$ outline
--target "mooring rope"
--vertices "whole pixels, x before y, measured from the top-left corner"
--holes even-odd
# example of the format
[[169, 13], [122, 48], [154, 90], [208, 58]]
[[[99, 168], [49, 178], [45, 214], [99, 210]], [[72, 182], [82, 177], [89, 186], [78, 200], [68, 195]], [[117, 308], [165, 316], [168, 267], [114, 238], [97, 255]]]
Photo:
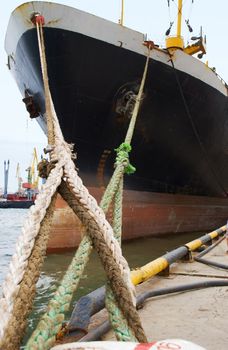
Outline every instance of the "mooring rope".
[[[133, 135], [141, 101], [147, 74], [150, 56], [151, 46], [149, 46], [146, 62], [138, 94], [136, 97], [133, 112], [124, 142], [116, 149], [117, 155], [115, 164], [116, 168], [101, 202], [101, 206], [107, 210], [108, 206], [109, 206], [113, 196], [115, 195], [113, 215], [113, 226], [114, 234], [120, 245], [121, 245], [122, 226], [122, 210], [123, 188], [123, 179], [124, 173], [132, 174], [136, 169], [129, 163], [129, 153], [131, 150], [131, 145], [130, 145]], [[110, 320], [118, 340], [125, 341], [136, 341], [137, 338], [134, 332], [134, 328], [130, 329], [127, 326], [127, 322], [121, 310], [118, 306], [118, 302], [115, 297], [108, 282], [106, 289], [106, 299], [105, 301], [106, 307], [109, 313]]]
[[50, 114], [51, 108], [51, 104], [49, 96], [49, 90], [50, 92], [49, 85], [47, 67], [46, 60], [45, 45], [44, 43], [43, 28], [40, 22], [36, 20], [37, 37], [39, 50], [41, 67], [44, 85], [45, 98], [46, 112], [46, 120], [48, 141], [49, 145], [54, 145], [55, 141], [55, 137], [53, 119], [51, 113]]
[[[0, 300], [0, 308], [2, 312], [2, 315], [0, 319], [0, 349], [11, 349], [15, 350], [19, 347], [18, 338], [22, 336], [19, 335], [17, 323], [20, 324], [20, 329], [24, 325], [25, 327], [25, 322], [22, 321], [20, 311], [23, 310], [23, 314], [27, 316], [27, 312], [31, 309], [31, 301], [24, 290], [28, 287], [34, 295], [33, 288], [34, 288], [30, 283], [26, 284], [28, 278], [25, 276], [30, 276], [30, 280], [35, 284], [38, 278], [39, 273], [33, 271], [40, 266], [41, 262], [32, 262], [34, 257], [38, 259], [38, 256], [42, 256], [46, 250], [45, 243], [48, 241], [46, 236], [41, 245], [41, 252], [33, 251], [36, 238], [37, 238], [42, 224], [48, 221], [48, 219], [44, 221], [46, 213], [57, 188], [61, 182], [62, 172], [63, 174], [61, 161], [51, 172], [42, 191], [36, 198], [35, 205], [30, 208], [28, 216], [23, 226], [21, 235], [18, 240], [16, 246], [16, 251], [13, 256], [10, 263], [8, 275], [3, 283], [2, 288], [3, 294]], [[26, 271], [31, 267], [32, 270], [25, 275]], [[32, 258], [30, 264], [29, 261], [30, 257]]]
[[[23, 227], [21, 236], [18, 241], [16, 251], [10, 265], [10, 271], [3, 285], [3, 296], [0, 302], [3, 312], [3, 316], [0, 320], [0, 348], [7, 349], [17, 349], [24, 330], [21, 328], [22, 334], [18, 336], [18, 329], [11, 321], [15, 319], [14, 311], [18, 296], [24, 281], [27, 272], [28, 260], [32, 253], [35, 241], [45, 220], [45, 216], [58, 187], [60, 192], [67, 201], [82, 222], [88, 228], [89, 238], [85, 236], [86, 244], [91, 246], [90, 239], [98, 253], [103, 264], [111, 287], [120, 309], [138, 341], [147, 342], [135, 305], [134, 289], [130, 279], [130, 272], [127, 261], [123, 258], [119, 244], [113, 236], [113, 230], [105, 218], [104, 212], [99, 207], [95, 199], [88, 193], [77, 173], [72, 158], [72, 149], [64, 140], [53, 105], [49, 89], [46, 65], [42, 25], [38, 25], [37, 30], [39, 46], [42, 50], [41, 63], [45, 89], [46, 109], [46, 115], [48, 127], [49, 142], [53, 148], [51, 155], [51, 160], [54, 164], [43, 190], [38, 196], [34, 206], [30, 209], [28, 218]], [[78, 284], [78, 279], [74, 280], [73, 270], [77, 269], [78, 261], [85, 259], [80, 256], [72, 263], [68, 273], [63, 280], [65, 285], [61, 284], [49, 306], [47, 312], [40, 322], [37, 329], [31, 338], [26, 349], [49, 349], [54, 343], [56, 335], [60, 329], [64, 316], [64, 312], [69, 306], [72, 296], [72, 290]], [[39, 271], [34, 268], [33, 273], [38, 277]], [[26, 322], [21, 322], [23, 328]], [[53, 212], [50, 208], [49, 215]], [[35, 288], [32, 283], [30, 287]]]
[[[50, 104], [52, 111], [52, 113], [54, 117], [53, 120], [55, 127], [56, 130], [57, 128], [56, 135], [56, 136], [61, 143], [61, 141], [62, 135], [59, 126], [55, 113], [53, 104], [52, 103]], [[71, 160], [71, 152], [70, 154], [67, 152], [62, 152], [65, 153], [61, 156], [64, 156], [64, 154], [68, 154], [70, 160], [66, 161], [67, 165], [67, 166], [65, 165], [65, 174], [63, 175], [67, 176], [67, 168], [71, 162], [71, 169], [69, 170], [69, 174], [72, 174], [74, 173], [75, 167]], [[59, 319], [58, 314], [55, 309], [60, 309], [58, 308], [53, 308], [53, 303], [50, 303], [48, 307], [51, 311], [51, 315], [56, 314], [56, 318]], [[128, 285], [131, 289], [132, 287], [128, 276], [128, 280], [125, 281], [128, 282]], [[77, 187], [77, 185], [76, 183], [74, 187], [74, 184], [71, 189], [71, 191]], [[69, 184], [72, 176], [70, 175], [68, 177]], [[88, 222], [84, 222], [84, 225], [88, 226]], [[64, 283], [61, 283], [61, 285], [59, 288], [64, 285], [65, 281]], [[138, 322], [138, 326], [140, 329], [140, 322]], [[132, 294], [128, 295], [132, 298], [133, 296]], [[79, 281], [80, 276], [78, 276], [77, 280]], [[42, 321], [44, 321], [45, 316], [45, 314], [43, 319], [42, 317]], [[88, 259], [84, 259], [85, 264], [87, 260]], [[80, 213], [76, 214], [80, 217]], [[78, 284], [75, 284], [75, 289], [77, 285]], [[65, 193], [66, 191], [66, 185], [65, 187]], [[82, 273], [83, 271], [84, 270], [79, 271]], [[49, 94], [49, 99], [50, 97], [50, 92]], [[28, 347], [30, 343], [29, 341], [28, 345]], [[36, 333], [39, 334], [39, 331]], [[47, 79], [45, 79], [46, 81], [47, 83]], [[137, 318], [136, 314], [135, 317]], [[41, 56], [44, 57], [44, 55]], [[64, 186], [65, 185], [61, 186], [64, 187]], [[69, 197], [69, 192], [68, 195]], [[39, 330], [39, 325], [38, 328]], [[73, 168], [72, 166], [73, 164]]]
[[[56, 126], [58, 130], [58, 126], [57, 118], [54, 118], [54, 123], [56, 123], [57, 125]], [[42, 59], [45, 59], [45, 55], [44, 54], [40, 56], [44, 58]], [[43, 72], [47, 71], [47, 69], [43, 68]], [[45, 62], [41, 65], [44, 67], [45, 67]], [[138, 327], [140, 327], [140, 323], [138, 321]], [[42, 40], [38, 41], [41, 42], [42, 45]], [[57, 131], [62, 132], [60, 130]], [[53, 107], [52, 105], [51, 107]], [[45, 73], [44, 74], [45, 76]], [[46, 85], [47, 87], [47, 84]], [[86, 263], [86, 260], [85, 261]]]
[[[111, 324], [114, 331], [117, 339], [121, 341], [137, 341], [136, 335], [130, 327], [129, 329], [128, 323], [123, 314], [121, 310], [118, 306], [118, 302], [115, 297], [110, 287], [109, 281], [106, 285], [106, 295], [105, 302], [106, 308], [108, 312]], [[123, 175], [120, 179], [119, 186], [114, 198], [113, 217], [113, 228], [115, 237], [118, 241], [121, 246], [122, 230], [122, 209], [123, 187]]]
[[[34, 247], [28, 261], [28, 265], [21, 283], [17, 298], [17, 302], [14, 304], [9, 328], [7, 328], [4, 336], [6, 340], [6, 345], [4, 345], [4, 349], [15, 349], [15, 343], [20, 344], [21, 336], [26, 328], [28, 315], [32, 309], [33, 301], [36, 291], [36, 283], [38, 280], [43, 262], [46, 255], [46, 251], [49, 234], [50, 230], [52, 213], [54, 210], [54, 199], [47, 211], [45, 216], [40, 227], [39, 235], [37, 235]], [[14, 334], [14, 338], [12, 340], [12, 334]], [[15, 328], [17, 331], [15, 334]]]
[[[27, 220], [24, 225], [21, 238], [19, 238], [15, 253], [12, 259], [10, 267], [10, 271], [3, 285], [3, 296], [0, 302], [0, 307], [7, 308], [8, 312], [4, 313], [4, 317], [0, 323], [0, 348], [4, 346], [4, 349], [10, 350], [14, 350], [19, 347], [20, 342], [26, 328], [28, 315], [31, 310], [36, 289], [35, 286], [40, 274], [40, 270], [46, 253], [47, 246], [56, 198], [56, 191], [58, 186], [61, 182], [63, 164], [59, 163], [59, 165], [52, 173], [43, 187], [42, 196], [40, 194], [35, 202], [35, 206], [31, 208]], [[41, 50], [44, 44], [43, 32], [38, 23], [36, 23], [37, 31], [38, 43], [43, 59], [41, 59], [41, 66], [44, 76], [47, 76], [47, 66], [43, 64], [45, 53], [45, 49]], [[46, 115], [48, 134], [48, 140], [49, 144], [54, 144], [54, 129], [51, 114], [47, 112]], [[45, 90], [46, 110], [50, 112], [50, 101], [47, 97], [49, 89], [46, 83]], [[21, 254], [23, 245], [26, 251], [25, 255]], [[55, 158], [55, 152], [51, 152], [51, 158]], [[18, 269], [25, 269], [19, 273]], [[33, 233], [33, 239], [31, 239], [31, 233]], [[5, 327], [8, 323], [11, 326]], [[13, 278], [16, 273], [17, 278]], [[41, 214], [38, 217], [37, 213]], [[22, 258], [24, 262], [23, 267]]]

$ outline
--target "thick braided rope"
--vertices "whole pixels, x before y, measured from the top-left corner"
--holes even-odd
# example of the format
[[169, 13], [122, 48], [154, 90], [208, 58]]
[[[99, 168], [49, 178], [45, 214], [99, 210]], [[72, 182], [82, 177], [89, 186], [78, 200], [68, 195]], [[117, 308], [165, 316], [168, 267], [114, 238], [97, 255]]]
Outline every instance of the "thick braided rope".
[[[66, 292], [65, 286], [62, 283], [61, 285], [56, 293], [56, 299], [54, 296], [54, 302], [49, 303], [48, 311], [42, 318], [38, 326], [38, 330], [33, 333], [32, 337], [26, 347], [26, 349], [49, 349], [50, 346], [54, 344], [55, 336], [60, 329], [62, 322], [64, 318], [64, 313], [70, 304], [71, 294]], [[88, 204], [83, 199], [77, 200], [73, 194], [69, 191], [64, 182], [60, 186], [59, 191], [62, 196], [68, 203], [76, 213], [79, 218], [81, 219], [82, 223], [88, 227], [88, 221], [94, 221], [95, 214], [91, 219], [91, 215], [88, 210], [84, 210], [84, 209], [81, 203]], [[103, 243], [101, 241], [101, 250], [103, 250], [106, 243], [104, 240]], [[93, 229], [94, 231], [94, 223], [92, 223], [92, 228], [89, 227], [89, 233]], [[99, 226], [95, 224], [96, 229], [100, 230]], [[108, 255], [112, 255], [113, 251], [109, 251]], [[64, 298], [65, 303], [60, 301]], [[82, 262], [83, 264], [84, 257], [83, 255]], [[86, 236], [83, 240], [88, 239]], [[92, 197], [92, 202], [95, 201]], [[79, 178], [79, 184], [81, 181]], [[88, 246], [90, 243], [88, 240]], [[111, 227], [108, 228], [111, 230]], [[108, 265], [110, 266], [110, 262]]]
[[[50, 185], [50, 189], [55, 189], [50, 197], [50, 191], [44, 190], [38, 197], [35, 204], [35, 207], [31, 207], [29, 216], [22, 230], [21, 240], [17, 246], [17, 251], [12, 260], [10, 267], [10, 271], [3, 286], [3, 297], [0, 301], [0, 305], [7, 310], [1, 320], [0, 327], [0, 341], [15, 349], [18, 345], [20, 337], [22, 337], [26, 324], [27, 315], [31, 308], [32, 300], [35, 293], [35, 286], [46, 249], [47, 238], [49, 234], [51, 218], [53, 213], [53, 203], [46, 214], [46, 218], [42, 223], [42, 216], [44, 219], [46, 204], [52, 204], [48, 201], [48, 197], [51, 201], [55, 191], [61, 180], [62, 166], [60, 166], [58, 171], [53, 171], [44, 188], [49, 190], [48, 186]], [[54, 137], [53, 127], [51, 121], [50, 114], [47, 118], [49, 133], [53, 137], [48, 141], [53, 141]], [[39, 47], [43, 41], [42, 31], [37, 28]], [[28, 285], [30, 285], [31, 292], [29, 293], [27, 299], [25, 291]], [[20, 327], [21, 332], [19, 332], [18, 326], [13, 323], [19, 318]], [[27, 232], [33, 225], [34, 227], [29, 236]], [[42, 65], [42, 69], [45, 75], [45, 65]], [[27, 255], [21, 254], [24, 249]], [[37, 248], [34, 247], [36, 237]], [[19, 267], [20, 271], [15, 267], [16, 263]], [[24, 239], [26, 234], [29, 242]], [[19, 251], [21, 260], [18, 261]], [[15, 271], [17, 271], [17, 278], [15, 278]], [[40, 221], [38, 217], [37, 211], [40, 215]], [[49, 89], [46, 88], [46, 95]], [[53, 178], [55, 186], [53, 188]], [[20, 305], [23, 301], [23, 307]], [[40, 226], [41, 230], [37, 230]], [[33, 233], [33, 240], [31, 234], [31, 233]], [[23, 247], [24, 242], [26, 248]], [[6, 328], [7, 330], [4, 335]]]
[[[112, 255], [119, 267], [122, 272], [121, 274], [124, 278], [125, 282], [127, 283], [132, 295], [131, 299], [135, 301], [134, 292], [134, 288], [131, 282], [130, 273], [129, 267], [125, 259], [123, 258], [120, 247], [113, 235], [113, 231], [110, 225], [105, 218], [105, 215], [103, 211], [98, 205], [95, 199], [90, 195], [88, 191], [84, 186], [81, 179], [76, 173], [74, 164], [72, 160], [69, 158], [64, 167], [64, 176], [65, 176], [68, 188], [70, 189], [72, 193], [79, 202], [83, 210], [91, 217], [91, 221], [96, 222], [97, 232], [100, 226], [101, 232], [100, 236], [107, 242], [107, 246], [112, 250]], [[86, 222], [82, 222], [85, 226]], [[71, 175], [74, 173], [74, 176]], [[90, 220], [87, 221], [90, 223]]]
[[[49, 304], [48, 311], [43, 317], [27, 345], [27, 348], [37, 347], [40, 349], [48, 349], [55, 341], [55, 337], [61, 326], [64, 316], [64, 311], [68, 310], [73, 293], [76, 288], [82, 274], [87, 261], [88, 261], [90, 251], [92, 248], [89, 237], [85, 237], [82, 241], [81, 245], [78, 249], [75, 257], [72, 261], [64, 278], [60, 286]], [[56, 145], [55, 149], [63, 146], [66, 152], [70, 153], [68, 145], [65, 144], [61, 130], [58, 123], [50, 93], [47, 71], [47, 67], [44, 42], [43, 31], [42, 27], [37, 22], [37, 32], [39, 47], [42, 72], [44, 84], [46, 109], [46, 114], [48, 134], [48, 142]], [[59, 159], [52, 154], [52, 160], [56, 161]], [[45, 327], [49, 321], [50, 327]]]
[[[115, 299], [113, 295], [112, 295], [107, 298], [109, 304], [108, 308], [110, 312], [112, 322], [118, 338], [122, 340], [132, 340], [134, 339], [131, 332], [125, 326], [126, 321], [124, 319], [120, 310], [117, 312], [113, 312], [119, 306], [112, 304]], [[117, 167], [110, 182], [106, 191], [103, 197], [100, 205], [106, 212], [115, 193], [118, 193], [117, 188], [119, 185], [120, 179], [128, 162], [128, 159], [122, 159], [117, 165]], [[127, 141], [130, 142], [132, 136], [135, 123], [138, 112], [139, 107], [139, 103], [142, 95], [145, 82], [146, 74], [148, 67], [149, 55], [150, 51], [149, 50], [143, 77], [138, 96], [136, 102], [133, 114], [134, 123], [131, 123], [130, 129], [132, 130], [126, 137]], [[112, 315], [119, 315], [118, 320], [113, 318]], [[116, 205], [116, 211], [122, 210], [122, 206], [121, 208]], [[119, 225], [121, 219], [117, 219], [115, 223]], [[122, 192], [121, 194], [121, 204], [122, 202]], [[125, 334], [128, 334], [128, 337], [125, 337]], [[128, 338], [130, 333], [131, 338]]]
[[[68, 158], [72, 156], [71, 155], [70, 152], [65, 152], [67, 151], [67, 147], [63, 147], [65, 146], [62, 136], [61, 131], [58, 124], [57, 118], [55, 114], [56, 113], [52, 113], [54, 114], [53, 123], [55, 128], [56, 144], [58, 141], [58, 145], [62, 147], [63, 151], [63, 155], [66, 155], [67, 153]], [[51, 104], [52, 112], [54, 112], [54, 108], [52, 102]], [[71, 159], [69, 159], [70, 161], [71, 163]], [[132, 297], [131, 293], [130, 296], [131, 297]], [[129, 280], [128, 283], [130, 280], [128, 277]], [[129, 283], [130, 285], [132, 284], [130, 283]], [[49, 96], [50, 98], [50, 93]], [[74, 168], [73, 170], [75, 170]]]
[[[119, 220], [116, 215], [116, 221], [118, 221], [118, 235], [116, 231], [115, 233], [120, 237], [121, 226], [120, 222], [122, 221], [122, 217], [120, 213], [122, 209], [122, 191], [117, 190], [119, 185], [123, 186], [123, 180], [124, 164], [118, 164], [114, 174], [111, 181], [112, 185], [106, 190], [100, 205], [106, 212], [112, 199], [116, 192], [119, 194], [118, 199], [119, 197], [118, 206], [117, 204], [118, 209], [114, 210], [119, 213]], [[136, 340], [134, 333], [134, 331], [129, 329], [129, 326], [117, 304], [118, 303], [112, 304], [111, 303], [115, 299], [113, 294], [108, 297], [108, 302], [111, 306], [107, 308], [110, 312], [111, 317], [110, 318], [114, 329], [118, 339], [123, 341]], [[120, 204], [121, 201], [121, 206]]]
[[[71, 159], [71, 152], [68, 146], [62, 139], [62, 135], [58, 133], [58, 127], [55, 131], [56, 137], [56, 147], [58, 148], [58, 152], [56, 152], [61, 159], [64, 159], [65, 167], [64, 166], [65, 171], [64, 174], [66, 177], [66, 168], [69, 168], [68, 172], [69, 176], [68, 177], [68, 182], [70, 178], [74, 183], [74, 193], [76, 188], [77, 189], [76, 193], [78, 198], [78, 186], [84, 191], [84, 196], [80, 196], [80, 203], [87, 204], [86, 211], [89, 212], [88, 204], [93, 207], [95, 204], [96, 214], [92, 217], [96, 216], [96, 219], [99, 215], [108, 225], [108, 229], [109, 231], [108, 235], [112, 234], [112, 229], [110, 233], [110, 226], [105, 219], [104, 214], [98, 206], [94, 198], [90, 196], [87, 189], [83, 185], [81, 179], [77, 175], [74, 164]], [[132, 285], [130, 279], [129, 269], [127, 264], [124, 258], [125, 266], [125, 276], [127, 271], [127, 279], [128, 283], [127, 291], [125, 299], [128, 297], [132, 298], [132, 293], [129, 294], [128, 287], [132, 288]], [[138, 329], [142, 328], [137, 313], [134, 316], [135, 320], [131, 323]], [[133, 308], [127, 307], [128, 319], [130, 315], [129, 310], [135, 309], [133, 304]], [[54, 327], [54, 333], [56, 333], [60, 326]], [[55, 115], [54, 119], [54, 127], [57, 122], [57, 118]], [[51, 107], [54, 113], [54, 108], [52, 103]], [[140, 338], [145, 340], [145, 336]], [[73, 174], [75, 178], [71, 179]], [[63, 321], [61, 317], [59, 321]], [[90, 217], [91, 215], [91, 209], [90, 211]], [[67, 198], [68, 203], [69, 205], [69, 201]], [[121, 273], [121, 269], [119, 268], [119, 269]], [[119, 249], [118, 243], [117, 246]], [[61, 325], [61, 322], [58, 324]], [[47, 343], [51, 344], [50, 342]], [[82, 223], [85, 224], [85, 222]], [[121, 256], [121, 250], [120, 253]], [[89, 203], [88, 201], [89, 198]], [[125, 278], [126, 280], [126, 275]], [[53, 325], [52, 321], [51, 322]], [[134, 314], [134, 310], [133, 313]]]
[[114, 211], [113, 218], [113, 225], [114, 235], [117, 240], [121, 246], [122, 234], [122, 219], [123, 209], [122, 207], [123, 203], [122, 198], [123, 200], [123, 176], [121, 180], [120, 178], [119, 188], [115, 195], [114, 200], [114, 204], [113, 213]]
[[2, 286], [3, 294], [2, 298], [0, 300], [0, 308], [2, 312], [2, 316], [0, 319], [0, 345], [3, 340], [5, 331], [9, 326], [9, 322], [12, 315], [13, 307], [20, 289], [20, 285], [28, 265], [28, 259], [31, 255], [35, 240], [39, 232], [41, 223], [45, 216], [48, 207], [54, 194], [61, 181], [62, 173], [62, 165], [60, 164], [52, 170], [48, 179], [43, 188], [43, 191], [38, 195], [34, 205], [30, 208], [28, 216], [23, 226], [21, 234], [16, 245], [16, 251], [11, 260], [9, 267], [9, 272]]
[[[111, 228], [107, 221], [101, 222], [102, 215], [98, 214], [99, 207], [93, 209], [96, 209], [89, 213], [89, 209], [86, 202], [83, 199], [79, 201], [80, 205], [72, 208], [85, 226], [88, 227], [88, 232], [92, 240], [94, 246], [100, 258], [114, 294], [123, 313], [130, 327], [135, 330], [137, 339], [142, 342], [146, 342], [146, 338], [137, 312], [135, 306], [135, 299], [133, 296], [134, 288], [132, 291], [132, 286], [130, 278], [130, 271], [127, 262], [122, 256], [120, 246], [113, 236]], [[71, 192], [75, 194], [78, 198], [83, 196], [77, 194], [78, 188], [75, 186], [77, 182], [76, 176], [73, 180], [67, 177], [72, 173], [71, 165], [68, 162], [65, 168], [65, 174], [68, 179], [67, 183], [70, 187]], [[81, 205], [86, 206], [86, 211], [82, 209]], [[70, 204], [69, 197], [67, 202]], [[104, 215], [103, 212], [100, 213]]]
[[[101, 201], [100, 206], [106, 213], [108, 209], [114, 195], [117, 199], [114, 201], [115, 205], [115, 213], [114, 218], [115, 222], [113, 227], [115, 236], [119, 242], [121, 239], [121, 234], [122, 212], [122, 202], [123, 180], [124, 164], [120, 164], [116, 169], [108, 186]], [[106, 307], [109, 313], [111, 322], [116, 335], [118, 340], [123, 341], [135, 341], [137, 340], [134, 334], [134, 331], [130, 329], [126, 320], [123, 314], [119, 308], [117, 303], [115, 302], [115, 298], [109, 286], [106, 302]], [[118, 186], [122, 190], [118, 190]]]
[[1, 346], [5, 350], [14, 350], [19, 349], [21, 341], [25, 331], [27, 324], [27, 319], [32, 307], [36, 291], [36, 283], [40, 275], [40, 271], [46, 254], [47, 243], [48, 241], [53, 212], [55, 205], [56, 194], [53, 198], [51, 203], [42, 222], [39, 233], [37, 237], [30, 257], [28, 261], [28, 265], [22, 281], [20, 287], [16, 301], [13, 308], [12, 317], [10, 318], [9, 327], [7, 327], [4, 336], [4, 341]]
[[[110, 225], [105, 218], [105, 215], [102, 209], [99, 207], [95, 198], [90, 195], [87, 189], [83, 184], [75, 169], [75, 166], [71, 158], [71, 152], [66, 152], [63, 146], [60, 152], [59, 150], [59, 155], [62, 159], [65, 158], [64, 172], [64, 176], [66, 180], [67, 185], [71, 192], [79, 202], [81, 206], [80, 214], [82, 210], [87, 214], [81, 217], [84, 218], [87, 216], [91, 217], [91, 220], [96, 222], [96, 225], [98, 229], [100, 228], [104, 238], [107, 242], [107, 245], [110, 246], [113, 252], [112, 254], [115, 258], [118, 265], [127, 284], [132, 296], [131, 299], [135, 301], [134, 292], [134, 288], [131, 282], [130, 275], [130, 271], [128, 265], [126, 261], [123, 257], [118, 243], [113, 236], [113, 231]], [[86, 226], [84, 221], [81, 220], [84, 225]]]
[[[74, 164], [71, 159], [69, 151], [67, 155], [69, 160], [65, 162], [64, 173], [67, 179], [67, 186], [69, 183], [71, 190], [74, 189], [74, 194], [76, 194], [75, 190], [78, 189], [78, 184], [81, 190], [85, 191], [86, 197], [88, 193], [89, 194], [87, 189], [83, 185], [81, 180], [76, 173]], [[128, 319], [132, 318], [135, 320], [133, 321], [130, 319], [129, 322], [130, 327], [132, 327], [141, 339], [141, 341], [146, 340], [145, 335], [141, 325], [141, 323], [133, 304], [133, 308], [129, 308], [125, 307], [126, 303], [123, 307], [128, 315]], [[134, 287], [132, 285], [130, 278], [130, 273], [129, 268], [126, 262], [127, 270], [127, 280], [125, 277], [125, 282], [127, 282], [127, 288], [131, 291], [130, 295], [127, 289], [126, 296], [133, 298], [135, 304], [135, 298], [133, 295], [134, 291]], [[104, 218], [104, 214], [98, 206], [96, 209], [96, 219], [100, 217]], [[87, 198], [93, 199], [89, 204], [97, 204], [95, 199], [89, 195]], [[121, 168], [121, 163], [120, 161], [116, 168]], [[55, 114], [54, 123], [57, 123], [57, 118]], [[88, 221], [87, 223], [83, 222], [83, 224], [87, 227]], [[85, 204], [86, 203], [83, 199], [83, 203], [80, 199], [81, 203]], [[59, 131], [55, 130], [57, 136]], [[87, 206], [86, 211], [88, 212], [89, 208]], [[52, 103], [53, 113], [54, 111], [54, 107]], [[127, 162], [124, 158], [122, 162]], [[66, 198], [69, 205], [69, 199]], [[106, 235], [105, 239], [107, 240], [108, 236]], [[67, 177], [67, 169], [69, 168], [68, 173]], [[75, 185], [71, 187], [73, 182]], [[119, 248], [118, 244], [114, 244]], [[122, 256], [120, 249], [120, 254], [122, 258]], [[80, 218], [79, 214], [76, 215]], [[75, 176], [71, 176], [75, 173]], [[128, 304], [132, 302], [128, 301]], [[61, 140], [61, 136], [59, 135], [59, 136]], [[74, 180], [79, 180], [79, 182]], [[99, 251], [97, 249], [98, 253], [99, 255]], [[106, 262], [105, 266], [108, 263]], [[110, 268], [112, 268], [110, 264]], [[123, 171], [122, 174], [123, 176]], [[78, 193], [77, 196], [78, 198]], [[125, 258], [124, 261], [125, 263]], [[130, 309], [130, 314], [129, 312]], [[90, 233], [91, 236], [91, 232]]]
[[[39, 46], [41, 54], [42, 69], [44, 81], [46, 98], [48, 101], [46, 102], [46, 106], [51, 109], [51, 113], [49, 113], [50, 116], [50, 114], [52, 115], [52, 119], [54, 126], [56, 139], [55, 140], [56, 143], [58, 140], [58, 143], [63, 145], [63, 139], [61, 131], [59, 127], [58, 121], [54, 111], [54, 107], [50, 97], [50, 93], [48, 84], [47, 71], [46, 61], [45, 56], [44, 45], [42, 28], [40, 28], [40, 31], [37, 30], [38, 36]], [[38, 27], [36, 28], [39, 29]]]
[[[31, 349], [35, 348], [44, 350], [50, 348], [55, 343], [56, 337], [62, 326], [65, 317], [64, 313], [69, 309], [73, 294], [77, 287], [86, 265], [89, 259], [89, 256], [92, 249], [92, 245], [89, 236], [85, 236], [77, 250], [76, 254], [67, 270], [67, 271], [52, 299], [49, 303], [47, 311], [41, 319], [36, 329], [33, 333], [26, 346], [26, 349]], [[70, 159], [72, 155], [68, 144], [65, 143], [55, 111], [50, 92], [47, 73], [47, 67], [43, 35], [42, 29], [40, 27], [41, 41], [40, 39], [41, 44], [40, 48], [43, 71], [43, 77], [45, 89], [46, 110], [46, 114], [48, 114], [52, 122], [53, 128], [51, 132], [54, 134], [54, 138], [55, 148], [58, 147], [58, 157], [64, 159], [66, 153]], [[59, 150], [61, 148], [62, 154]]]

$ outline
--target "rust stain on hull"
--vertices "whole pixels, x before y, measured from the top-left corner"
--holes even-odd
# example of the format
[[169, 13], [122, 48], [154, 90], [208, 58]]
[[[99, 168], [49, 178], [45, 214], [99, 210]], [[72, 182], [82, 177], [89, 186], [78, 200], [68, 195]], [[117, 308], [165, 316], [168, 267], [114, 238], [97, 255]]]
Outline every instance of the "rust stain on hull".
[[[228, 200], [225, 198], [217, 198], [164, 194], [145, 192], [129, 191], [125, 191], [124, 195], [123, 212], [123, 239], [126, 240], [142, 237], [166, 234], [179, 234], [185, 232], [203, 232], [212, 230], [225, 224], [228, 216]], [[59, 197], [55, 211], [52, 229], [48, 247], [48, 252], [55, 252], [73, 249], [79, 245], [84, 228], [79, 220], [63, 199]], [[101, 190], [97, 188], [89, 188], [90, 193], [99, 201], [102, 194]]]
[[[24, 3], [16, 8], [15, 10], [15, 14], [17, 12], [21, 14], [20, 18], [24, 18], [24, 22], [28, 28], [30, 28], [34, 27], [34, 26], [31, 21], [31, 16], [32, 18], [33, 13], [38, 12], [42, 14], [40, 10], [39, 11], [40, 5], [40, 3], [37, 7], [36, 4], [27, 2], [28, 3]], [[45, 22], [45, 26], [54, 26], [60, 22], [61, 20], [61, 18], [57, 18], [51, 20], [46, 23]], [[49, 1], [48, 6], [50, 7], [57, 4], [50, 3]]]
[[[24, 19], [24, 22], [28, 28], [28, 29], [32, 27], [33, 27], [33, 25], [31, 21], [32, 12], [30, 11], [31, 9], [31, 4], [29, 3], [23, 3], [15, 9], [15, 13], [17, 13], [17, 12], [21, 14], [19, 17]], [[28, 17], [29, 12], [30, 14]], [[35, 11], [36, 10], [32, 11], [35, 12]]]

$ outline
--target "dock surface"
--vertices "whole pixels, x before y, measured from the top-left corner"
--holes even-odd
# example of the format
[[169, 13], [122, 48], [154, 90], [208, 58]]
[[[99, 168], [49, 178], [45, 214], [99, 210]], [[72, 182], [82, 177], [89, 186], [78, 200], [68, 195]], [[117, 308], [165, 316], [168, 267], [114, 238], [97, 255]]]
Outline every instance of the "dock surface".
[[[190, 291], [150, 298], [145, 301], [143, 306], [139, 311], [143, 326], [149, 341], [160, 340], [170, 338], [176, 338], [188, 340], [197, 344], [208, 350], [228, 350], [228, 331], [227, 327], [228, 311], [228, 286], [222, 286], [220, 287], [212, 287]], [[184, 285], [195, 282], [226, 280], [228, 281], [228, 270], [221, 269], [213, 267], [194, 261], [179, 262], [171, 265], [169, 276], [157, 276], [137, 286], [137, 295], [147, 291], [175, 286]], [[224, 240], [211, 251], [202, 258], [228, 265], [228, 257], [226, 240]], [[103, 340], [114, 340], [115, 336], [111, 331], [103, 337]]]

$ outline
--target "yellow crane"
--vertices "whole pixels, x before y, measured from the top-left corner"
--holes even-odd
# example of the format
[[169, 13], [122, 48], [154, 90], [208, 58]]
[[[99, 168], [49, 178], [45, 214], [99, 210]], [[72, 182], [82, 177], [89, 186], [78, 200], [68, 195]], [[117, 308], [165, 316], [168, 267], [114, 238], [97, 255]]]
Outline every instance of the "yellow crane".
[[[183, 4], [183, 0], [178, 0], [178, 5], [177, 10], [178, 8], [177, 19], [177, 24], [176, 35], [172, 36], [169, 36], [170, 30], [172, 26], [172, 23], [167, 33], [168, 33], [166, 39], [166, 48], [171, 50], [170, 51], [171, 53], [174, 49], [174, 51], [178, 49], [182, 50], [186, 53], [190, 55], [194, 55], [194, 54], [198, 53], [198, 58], [202, 58], [205, 53], [206, 55], [206, 37], [203, 38], [202, 29], [203, 28], [201, 28], [199, 37], [193, 37], [190, 39], [194, 41], [194, 43], [185, 47], [183, 38], [181, 34], [182, 24], [182, 16]], [[186, 22], [186, 23], [191, 33], [192, 29], [187, 21]]]
[[38, 158], [36, 148], [34, 148], [33, 152], [33, 156], [32, 160], [31, 169], [32, 187], [34, 189], [38, 189], [39, 182], [39, 178], [37, 170], [38, 160]]
[[35, 147], [34, 147], [32, 155], [32, 160], [31, 165], [25, 170], [28, 171], [28, 175], [27, 178], [29, 186], [32, 190], [38, 190], [39, 182], [39, 178], [37, 170], [38, 160], [37, 152]]

